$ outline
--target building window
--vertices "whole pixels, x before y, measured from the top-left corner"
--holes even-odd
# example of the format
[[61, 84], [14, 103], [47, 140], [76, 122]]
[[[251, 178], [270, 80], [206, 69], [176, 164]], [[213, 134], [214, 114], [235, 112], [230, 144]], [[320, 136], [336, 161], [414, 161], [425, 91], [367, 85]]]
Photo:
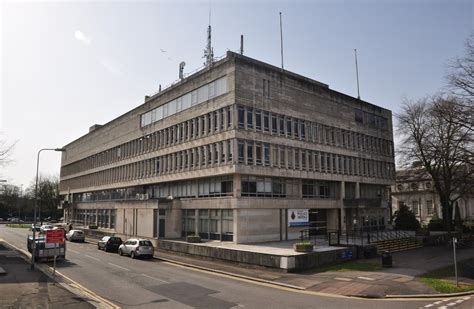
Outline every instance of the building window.
[[270, 145], [268, 144], [264, 144], [264, 164], [268, 166], [269, 164], [270, 166]]
[[244, 163], [244, 147], [245, 145], [243, 141], [238, 141], [238, 162], [240, 163]]
[[415, 216], [418, 215], [419, 211], [418, 207], [419, 207], [418, 201], [412, 201], [412, 205], [411, 209]]
[[253, 152], [254, 145], [253, 142], [247, 142], [247, 163], [248, 165], [252, 165], [254, 164], [253, 159], [254, 159]]
[[245, 109], [242, 107], [238, 107], [238, 127], [240, 128], [244, 128], [245, 126], [244, 120], [245, 116]]
[[428, 200], [426, 201], [427, 209], [427, 214], [430, 216], [434, 215], [434, 209], [433, 202], [432, 200]]
[[246, 109], [247, 117], [247, 129], [253, 129], [253, 110], [252, 108], [248, 108]]
[[277, 133], [277, 116], [273, 114], [272, 115], [272, 133]]
[[256, 109], [255, 116], [255, 124], [256, 130], [260, 130], [259, 131], [262, 129], [261, 124], [261, 111], [257, 110]]
[[269, 132], [269, 112], [267, 112], [265, 111], [263, 115], [264, 119], [263, 124], [264, 122], [264, 130], [265, 132]]

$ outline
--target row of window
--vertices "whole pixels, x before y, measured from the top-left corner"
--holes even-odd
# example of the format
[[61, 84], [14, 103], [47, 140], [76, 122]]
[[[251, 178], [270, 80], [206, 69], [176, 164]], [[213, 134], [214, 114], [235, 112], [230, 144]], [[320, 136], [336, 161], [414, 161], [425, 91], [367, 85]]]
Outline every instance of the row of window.
[[[107, 190], [82, 193], [75, 193], [73, 197], [74, 202], [91, 202], [117, 200], [144, 200], [162, 198], [200, 198], [224, 196], [234, 196], [233, 191], [233, 177], [229, 175], [225, 176], [213, 177], [191, 180], [187, 180], [171, 182], [153, 185], [149, 185]], [[290, 178], [272, 177], [261, 177], [246, 175], [241, 175], [241, 189], [240, 196], [250, 197], [252, 196], [261, 197], [284, 198], [310, 198], [335, 199], [337, 188], [339, 184], [337, 182]], [[379, 191], [379, 186], [367, 185], [368, 187], [364, 190], [361, 189], [361, 196], [366, 197], [371, 196], [367, 190]]]
[[233, 156], [233, 140], [226, 140], [193, 148], [136, 162], [73, 178], [61, 181], [61, 188], [66, 188], [73, 189], [110, 184], [120, 182], [129, 181], [173, 173], [181, 172], [224, 165], [231, 163]]
[[219, 240], [232, 241], [233, 229], [233, 209], [186, 209], [182, 211], [182, 236], [193, 234], [201, 235], [201, 238], [208, 239], [214, 239]]
[[301, 182], [296, 179], [284, 178], [266, 177], [242, 176], [241, 183], [241, 196], [273, 197], [320, 198], [335, 198], [336, 183], [332, 182], [327, 182], [308, 180], [304, 180]]
[[391, 141], [372, 136], [354, 132], [309, 121], [257, 109], [250, 107], [238, 106], [237, 111], [237, 120], [238, 128], [273, 134], [276, 135], [303, 140], [315, 143], [328, 145], [389, 156], [393, 156], [393, 149]]
[[[414, 200], [410, 203], [412, 204], [409, 206], [410, 209], [413, 213], [416, 216], [420, 215], [421, 208], [420, 210], [420, 207], [421, 205], [418, 200]], [[434, 215], [434, 205], [432, 200], [426, 200], [426, 214], [427, 216], [431, 216]], [[401, 206], [406, 204], [403, 202], [399, 202], [399, 209]]]
[[227, 92], [227, 80], [225, 76], [210, 83], [205, 85], [156, 108], [142, 115], [140, 119], [141, 123], [141, 127], [144, 127], [187, 109], [191, 107], [223, 94]]
[[77, 209], [74, 213], [74, 223], [77, 225], [96, 225], [103, 228], [111, 228], [111, 229], [115, 228], [115, 224], [116, 210], [114, 209]]
[[210, 197], [232, 195], [233, 191], [233, 181], [231, 176], [206, 178], [195, 180], [178, 181], [154, 185], [141, 186], [125, 188], [105, 190], [74, 194], [74, 202], [92, 202], [118, 200], [144, 200], [158, 198], [187, 198]]
[[376, 129], [388, 130], [388, 122], [387, 118], [377, 115], [373, 113], [367, 112], [356, 108], [355, 110], [354, 108], [355, 118], [355, 122], [359, 124], [363, 124]]
[[68, 165], [61, 168], [61, 176], [66, 176], [119, 161], [175, 145], [201, 137], [210, 135], [232, 128], [233, 122], [233, 106], [228, 106], [223, 108], [152, 133], [143, 137], [128, 142], [119, 146], [104, 151]]
[[391, 179], [394, 177], [394, 166], [392, 162], [379, 161], [356, 157], [342, 155], [286, 146], [277, 145], [246, 140], [238, 140], [237, 157], [238, 162], [249, 165], [259, 165], [291, 169], [328, 173]]

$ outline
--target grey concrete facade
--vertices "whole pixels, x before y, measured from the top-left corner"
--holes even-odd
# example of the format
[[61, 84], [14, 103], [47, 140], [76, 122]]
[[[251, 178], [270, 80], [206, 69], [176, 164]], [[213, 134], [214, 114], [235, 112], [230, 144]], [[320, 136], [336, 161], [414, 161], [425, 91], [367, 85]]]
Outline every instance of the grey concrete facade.
[[93, 126], [89, 133], [65, 146], [61, 164], [60, 193], [68, 203], [65, 209], [65, 218], [78, 224], [93, 224], [121, 235], [154, 238], [177, 238], [187, 234], [199, 234], [203, 237], [245, 243], [299, 238], [301, 227], [288, 227], [288, 209], [309, 209], [311, 226], [320, 228], [322, 232], [333, 229], [383, 228], [388, 218], [388, 188], [394, 180], [392, 116], [390, 111], [332, 90], [327, 85], [229, 51], [227, 56], [213, 65], [146, 99], [145, 103], [102, 126]]

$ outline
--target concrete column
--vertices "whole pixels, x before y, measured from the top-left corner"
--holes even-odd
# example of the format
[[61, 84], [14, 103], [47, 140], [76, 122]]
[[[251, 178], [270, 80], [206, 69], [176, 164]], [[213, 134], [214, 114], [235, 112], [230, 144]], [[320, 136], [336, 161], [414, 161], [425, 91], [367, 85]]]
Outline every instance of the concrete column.
[[[224, 164], [226, 164], [229, 160], [228, 161], [229, 155], [228, 151], [229, 147], [228, 149], [228, 144], [230, 141], [228, 140], [226, 140], [222, 142], [222, 150], [224, 154]], [[224, 124], [226, 128], [226, 124], [224, 122]], [[225, 114], [227, 114], [226, 112]]]
[[241, 175], [239, 174], [234, 174], [233, 179], [233, 194], [234, 198], [239, 197], [241, 194]]
[[195, 232], [194, 230], [195, 235], [198, 235], [199, 233], [199, 210], [197, 209], [195, 209]]
[[341, 219], [340, 227], [341, 225], [341, 230], [344, 231], [346, 230], [346, 224], [344, 223], [345, 213], [344, 205], [343, 200], [345, 197], [345, 183], [346, 182], [342, 181], [340, 183], [340, 210], [341, 216], [340, 221]]
[[355, 184], [355, 197], [356, 199], [360, 198], [360, 184], [361, 183], [357, 182]]
[[221, 114], [223, 117], [222, 122], [223, 120], [223, 126], [225, 131], [228, 127], [229, 120], [228, 119], [228, 111], [231, 107], [228, 106], [223, 109], [224, 113], [222, 114], [221, 112]]

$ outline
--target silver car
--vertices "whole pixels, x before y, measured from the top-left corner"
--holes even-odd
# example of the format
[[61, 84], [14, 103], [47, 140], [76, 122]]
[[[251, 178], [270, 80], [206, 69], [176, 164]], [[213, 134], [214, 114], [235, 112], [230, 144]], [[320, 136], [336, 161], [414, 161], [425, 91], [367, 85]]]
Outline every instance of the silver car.
[[144, 239], [129, 239], [119, 246], [118, 251], [120, 255], [130, 255], [131, 258], [135, 258], [143, 256], [145, 257], [152, 258], [154, 251], [153, 245], [150, 240]]
[[85, 242], [85, 236], [82, 230], [70, 230], [65, 236], [66, 240], [73, 241]]

